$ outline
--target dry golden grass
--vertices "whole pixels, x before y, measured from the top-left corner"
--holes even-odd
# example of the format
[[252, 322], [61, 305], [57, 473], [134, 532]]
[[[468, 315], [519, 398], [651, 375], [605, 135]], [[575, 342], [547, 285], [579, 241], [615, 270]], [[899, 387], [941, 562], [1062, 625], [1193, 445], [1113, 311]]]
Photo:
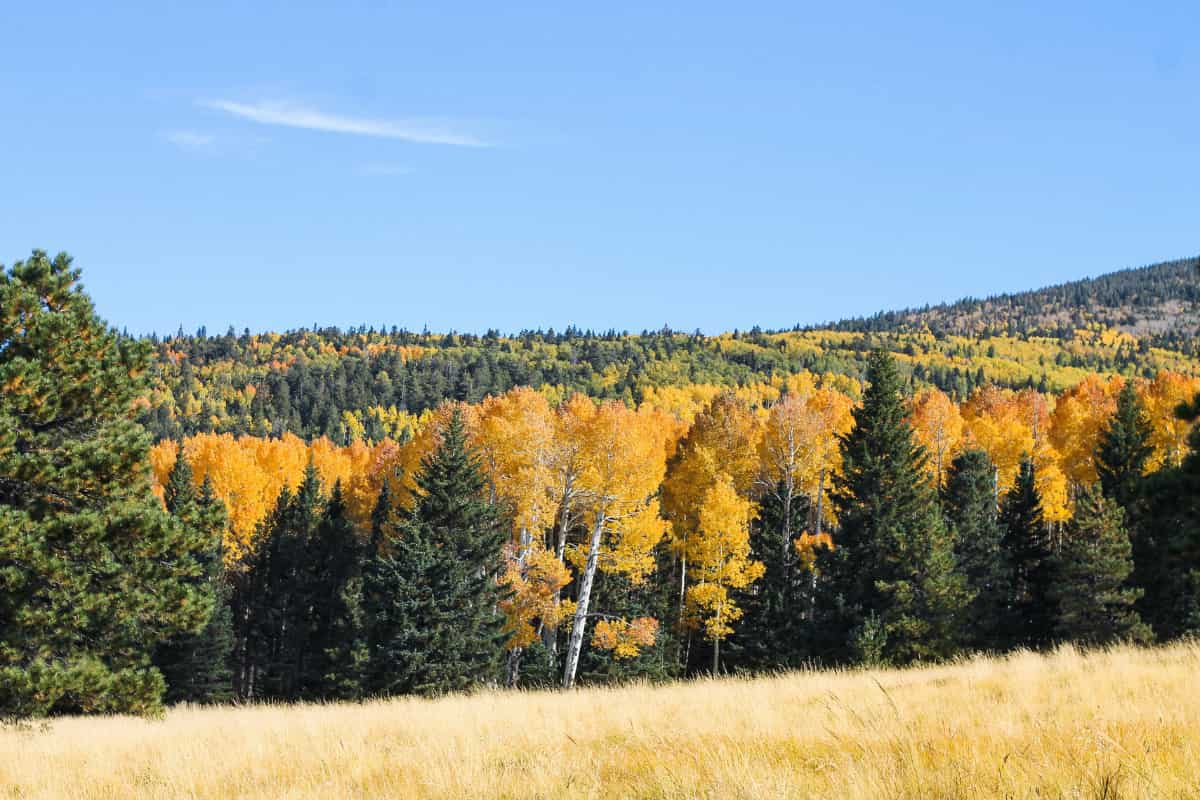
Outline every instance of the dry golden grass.
[[803, 673], [759, 680], [724, 680], [560, 693], [492, 693], [430, 701], [413, 700], [322, 706], [178, 709], [155, 721], [125, 718], [60, 719], [41, 727], [0, 730], [0, 796], [27, 798], [774, 798], [1200, 798], [1200, 644], [1154, 650], [1120, 649], [1084, 656], [1068, 648], [1046, 657], [1028, 654], [905, 671]]

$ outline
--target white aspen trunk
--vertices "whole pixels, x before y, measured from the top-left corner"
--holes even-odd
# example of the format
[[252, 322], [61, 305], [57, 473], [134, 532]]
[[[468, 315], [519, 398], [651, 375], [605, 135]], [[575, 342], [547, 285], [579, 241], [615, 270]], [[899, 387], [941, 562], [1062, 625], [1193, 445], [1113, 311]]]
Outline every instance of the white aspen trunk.
[[782, 556], [785, 569], [788, 569], [791, 562], [790, 556], [792, 537], [791, 522], [790, 518], [791, 514], [791, 509], [794, 498], [794, 478], [789, 476], [786, 490], [783, 500], [784, 517], [783, 526], [783, 549]]
[[[560, 563], [565, 563], [565, 548], [567, 533], [571, 523], [570, 505], [571, 499], [570, 483], [564, 492], [561, 511], [555, 537], [555, 554]], [[542, 633], [543, 643], [552, 656], [557, 656], [557, 628], [543, 626]], [[554, 591], [554, 607], [558, 607], [561, 601], [561, 588]]]
[[825, 478], [825, 472], [823, 469], [819, 475], [819, 480], [817, 496], [816, 519], [815, 532], [816, 536], [820, 536], [822, 529], [823, 499]]
[[[682, 621], [684, 614], [684, 609], [687, 569], [687, 559], [686, 555], [681, 555], [681, 570], [679, 600], [679, 616]], [[686, 547], [686, 536], [684, 546]]]
[[563, 681], [563, 688], [569, 689], [573, 687], [585, 632], [587, 615], [591, 592], [597, 567], [599, 551], [606, 516], [602, 511], [598, 513], [597, 520], [592, 533], [586, 566], [580, 585], [576, 611], [568, 642], [568, 649]]
[[[520, 663], [524, 648], [513, 648], [508, 654], [506, 672], [506, 685], [510, 688], [516, 688], [519, 678]], [[531, 535], [527, 527], [522, 527], [519, 534], [518, 567], [520, 572], [524, 577], [527, 557], [531, 548], [532, 540]]]
[[715, 678], [719, 673], [719, 649], [721, 640], [718, 638], [713, 640], [713, 656], [712, 673]]
[[[815, 537], [820, 537], [822, 530], [823, 501], [825, 478], [825, 471], [821, 469], [819, 476], [816, 511]], [[807, 612], [809, 621], [815, 620], [815, 612], [817, 581], [816, 569], [810, 570], [809, 583], [809, 607]], [[813, 546], [818, 546], [816, 541]]]
[[506, 684], [508, 688], [516, 688], [519, 678], [520, 661], [522, 656], [523, 648], [515, 648], [509, 651], [506, 670]]

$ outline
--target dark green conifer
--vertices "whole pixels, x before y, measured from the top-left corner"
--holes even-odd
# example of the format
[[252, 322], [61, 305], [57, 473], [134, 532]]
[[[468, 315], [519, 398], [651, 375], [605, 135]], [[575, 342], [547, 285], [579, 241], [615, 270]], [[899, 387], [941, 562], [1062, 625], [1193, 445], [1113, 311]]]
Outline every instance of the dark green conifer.
[[166, 685], [150, 660], [156, 644], [177, 634], [201, 630], [212, 614], [212, 602], [196, 579], [205, 571], [198, 557], [209, 547], [209, 535], [166, 514], [151, 489], [148, 465], [149, 437], [132, 417], [136, 402], [145, 392], [151, 345], [117, 335], [98, 318], [65, 253], [52, 260], [37, 250], [30, 259], [0, 270], [0, 717], [102, 712], [147, 713], [158, 709]]
[[757, 671], [781, 669], [800, 666], [807, 656], [807, 634], [812, 601], [812, 571], [800, 563], [795, 546], [796, 537], [804, 531], [811, 509], [807, 497], [799, 496], [792, 499], [790, 524], [784, 525], [784, 492], [780, 490], [765, 493], [759, 504], [759, 515], [751, 530], [751, 558], [764, 564], [764, 573], [739, 602], [744, 614], [730, 640], [726, 659], [731, 668]]
[[194, 579], [199, 589], [210, 595], [213, 609], [210, 619], [200, 632], [178, 635], [159, 645], [154, 654], [154, 662], [168, 684], [164, 699], [168, 703], [216, 703], [232, 699], [233, 683], [231, 660], [234, 641], [230, 586], [226, 578], [223, 561], [223, 538], [226, 525], [226, 514], [223, 504], [214, 494], [210, 482], [206, 479], [199, 492], [195, 490], [192, 471], [180, 441], [177, 460], [164, 489], [164, 499], [168, 512], [185, 524], [206, 532], [209, 538], [207, 550], [198, 555], [204, 571]]
[[952, 655], [959, 641], [959, 617], [969, 597], [962, 576], [956, 572], [952, 543], [939, 513], [937, 499], [925, 476], [926, 451], [914, 440], [901, 394], [902, 383], [892, 357], [878, 350], [870, 358], [863, 404], [854, 411], [854, 428], [842, 440], [843, 471], [834, 481], [834, 502], [840, 524], [832, 550], [817, 549], [817, 568], [820, 578], [816, 607], [817, 631], [826, 656], [837, 661], [865, 661], [902, 664], [921, 659], [936, 659]]
[[348, 699], [358, 696], [366, 656], [363, 638], [362, 585], [362, 561], [365, 550], [347, 515], [340, 482], [334, 487], [313, 538], [309, 544], [306, 595], [305, 603], [310, 609], [308, 651], [301, 693], [307, 698]]
[[1043, 515], [1040, 496], [1036, 483], [1036, 472], [1032, 459], [1026, 458], [1021, 463], [1015, 484], [1007, 493], [1001, 505], [1002, 547], [1011, 572], [1006, 606], [1003, 647], [1042, 647], [1052, 642], [1055, 614], [1050, 596], [1051, 585], [1054, 579], [1054, 569], [1049, 534]]
[[1074, 517], [1066, 528], [1063, 545], [1056, 556], [1056, 577], [1050, 592], [1056, 613], [1054, 629], [1057, 640], [1099, 645], [1120, 641], [1147, 642], [1151, 637], [1150, 632], [1137, 613], [1134, 606], [1142, 592], [1129, 586], [1128, 580], [1133, 569], [1130, 542], [1122, 523], [1123, 511], [1094, 487], [1088, 487], [1078, 495]]
[[[1162, 469], [1146, 478], [1136, 505], [1136, 528], [1131, 532], [1135, 566], [1134, 583], [1144, 593], [1138, 605], [1140, 615], [1152, 628], [1158, 638], [1164, 640], [1200, 633], [1200, 427], [1194, 427], [1189, 438], [1190, 451], [1180, 466]], [[1182, 404], [1175, 413], [1182, 419], [1194, 422], [1200, 419], [1200, 395], [1193, 402]]]
[[1102, 436], [1096, 452], [1096, 467], [1104, 495], [1113, 501], [1128, 514], [1138, 494], [1147, 461], [1155, 449], [1151, 443], [1152, 427], [1143, 404], [1131, 380], [1126, 382], [1118, 397], [1117, 409]]
[[1009, 570], [1002, 547], [1003, 531], [999, 521], [995, 497], [995, 469], [984, 450], [972, 449], [959, 454], [952, 462], [942, 494], [944, 514], [952, 534], [958, 566], [973, 597], [965, 613], [963, 630], [966, 644], [975, 649], [986, 650], [999, 648], [1003, 645], [1000, 627], [1003, 620], [1010, 580]]
[[307, 692], [312, 686], [304, 681], [317, 657], [310, 646], [312, 565], [308, 556], [325, 504], [316, 468], [310, 463], [295, 494], [284, 488], [273, 511], [260, 527], [257, 550], [251, 560], [246, 588], [247, 621], [246, 625], [247, 653], [250, 670], [250, 695], [257, 699], [292, 701], [308, 698]]
[[383, 520], [377, 537], [378, 554], [369, 568], [366, 595], [371, 629], [368, 691], [377, 694], [440, 694], [498, 681], [503, 648], [502, 617], [497, 605], [501, 597], [497, 584], [506, 532], [498, 511], [483, 499], [484, 478], [474, 452], [468, 447], [462, 417], [457, 411], [445, 428], [439, 448], [423, 461], [417, 480], [417, 498], [411, 515], [398, 526]]

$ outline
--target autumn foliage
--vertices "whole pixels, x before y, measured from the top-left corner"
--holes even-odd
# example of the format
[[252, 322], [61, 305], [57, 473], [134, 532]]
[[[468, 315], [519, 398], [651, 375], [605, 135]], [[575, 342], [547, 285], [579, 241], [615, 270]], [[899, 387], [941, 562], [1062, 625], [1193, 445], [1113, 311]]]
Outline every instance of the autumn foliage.
[[[284, 487], [294, 491], [310, 462], [328, 487], [340, 482], [349, 518], [365, 530], [385, 477], [392, 476], [398, 506], [411, 505], [414, 474], [439, 442], [442, 428], [457, 407], [485, 474], [489, 501], [502, 506], [513, 526], [502, 579], [508, 591], [502, 606], [509, 649], [518, 651], [557, 630], [586, 626], [590, 616], [600, 615], [590, 638], [592, 646], [629, 659], [654, 640], [662, 620], [613, 618], [563, 596], [566, 589], [592, 571], [619, 574], [637, 584], [655, 571], [655, 552], [668, 530], [670, 549], [681, 564], [682, 621], [715, 642], [729, 635], [741, 613], [734, 596], [761, 575], [761, 566], [749, 559], [747, 537], [756, 497], [782, 491], [811, 503], [809, 523], [793, 534], [800, 565], [811, 567], [815, 548], [836, 546], [825, 529], [836, 523], [827, 495], [840, 467], [839, 440], [849, 429], [859, 385], [803, 372], [780, 381], [727, 390], [701, 385], [651, 390], [637, 409], [616, 401], [598, 402], [577, 393], [553, 404], [545, 392], [519, 387], [473, 405], [448, 402], [406, 422], [406, 441], [357, 439], [342, 447], [323, 437], [308, 442], [289, 434], [273, 438], [206, 433], [184, 438], [183, 447], [198, 485], [206, 481], [230, 512], [225, 551], [232, 566], [254, 551], [258, 528]], [[929, 482], [939, 486], [952, 459], [969, 447], [983, 448], [994, 465], [997, 498], [1012, 486], [1023, 457], [1033, 459], [1045, 517], [1051, 523], [1071, 518], [1073, 489], [1095, 482], [1094, 451], [1125, 379], [1090, 375], [1058, 396], [986, 386], [959, 401], [934, 388], [924, 388], [908, 401], [914, 436], [927, 449]], [[1178, 464], [1187, 450], [1188, 424], [1170, 412], [1200, 391], [1200, 379], [1163, 371], [1151, 380], [1133, 379], [1153, 423], [1151, 468]], [[177, 441], [157, 443], [149, 455], [159, 495], [178, 456]]]

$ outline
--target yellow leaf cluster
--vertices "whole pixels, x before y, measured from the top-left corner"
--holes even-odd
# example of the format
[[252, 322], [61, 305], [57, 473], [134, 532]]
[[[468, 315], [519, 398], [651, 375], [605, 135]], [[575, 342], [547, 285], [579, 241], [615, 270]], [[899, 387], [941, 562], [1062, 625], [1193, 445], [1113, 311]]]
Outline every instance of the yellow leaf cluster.
[[643, 648], [653, 646], [660, 625], [656, 619], [649, 617], [639, 617], [630, 621], [605, 619], [598, 622], [593, 633], [592, 645], [598, 649], [612, 652], [616, 659], [629, 659], [638, 656]]

